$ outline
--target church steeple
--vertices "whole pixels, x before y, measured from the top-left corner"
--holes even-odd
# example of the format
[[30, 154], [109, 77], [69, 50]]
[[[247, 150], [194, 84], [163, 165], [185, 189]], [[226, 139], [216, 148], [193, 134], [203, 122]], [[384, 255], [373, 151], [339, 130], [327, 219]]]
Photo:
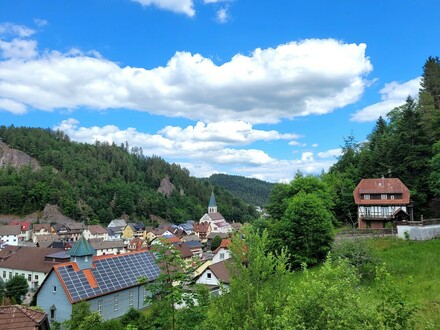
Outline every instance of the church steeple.
[[95, 249], [91, 246], [90, 242], [83, 237], [85, 236], [81, 236], [79, 240], [75, 243], [69, 251], [71, 261], [76, 262], [79, 268], [81, 269], [92, 268], [92, 258], [96, 253]]
[[217, 207], [215, 199], [214, 192], [212, 191], [208, 207], [208, 214], [211, 213], [217, 213]]

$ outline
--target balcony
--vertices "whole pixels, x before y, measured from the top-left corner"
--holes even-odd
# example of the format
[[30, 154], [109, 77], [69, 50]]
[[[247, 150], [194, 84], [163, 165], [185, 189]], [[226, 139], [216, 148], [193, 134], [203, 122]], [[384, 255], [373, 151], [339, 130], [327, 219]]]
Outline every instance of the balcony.
[[394, 214], [385, 213], [387, 214], [385, 214], [381, 212], [373, 212], [367, 211], [369, 212], [359, 212], [359, 213], [358, 217], [364, 220], [394, 220]]

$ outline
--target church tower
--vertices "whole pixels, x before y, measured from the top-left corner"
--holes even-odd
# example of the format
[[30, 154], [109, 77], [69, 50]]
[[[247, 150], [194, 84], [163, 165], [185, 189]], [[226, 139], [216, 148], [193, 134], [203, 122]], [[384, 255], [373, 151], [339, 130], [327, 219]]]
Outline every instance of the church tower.
[[208, 214], [215, 213], [217, 213], [217, 207], [215, 199], [214, 192], [212, 191], [208, 207]]
[[88, 241], [82, 236], [81, 236], [79, 240], [72, 247], [69, 251], [70, 257], [70, 261], [77, 263], [79, 269], [83, 269], [92, 268], [92, 258], [96, 253], [96, 252]]

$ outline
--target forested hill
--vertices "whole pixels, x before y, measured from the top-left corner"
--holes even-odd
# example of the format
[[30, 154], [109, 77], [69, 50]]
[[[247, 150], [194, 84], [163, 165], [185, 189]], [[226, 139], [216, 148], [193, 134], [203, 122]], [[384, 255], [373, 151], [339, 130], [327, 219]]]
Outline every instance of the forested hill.
[[[159, 157], [145, 157], [142, 149], [135, 147], [130, 148], [127, 144], [119, 146], [97, 141], [94, 145], [72, 142], [63, 132], [46, 129], [0, 126], [0, 138], [10, 148], [24, 152], [38, 161], [40, 167], [23, 166], [18, 168], [13, 166], [0, 166], [0, 214], [26, 214], [42, 210], [47, 203], [58, 205], [65, 215], [79, 221], [97, 221], [104, 224], [124, 214], [129, 215], [130, 219], [148, 222], [151, 215], [159, 216], [170, 222], [179, 223], [189, 219], [198, 220], [206, 211], [212, 189], [214, 189], [219, 210], [227, 220], [245, 222], [255, 218], [255, 209], [222, 188], [212, 187], [209, 182], [199, 180], [189, 175], [189, 171], [176, 164], [169, 164]], [[0, 147], [0, 154], [4, 151]]]
[[224, 174], [213, 174], [207, 179], [212, 185], [222, 187], [230, 191], [231, 193], [247, 202], [247, 203], [262, 207], [266, 205], [268, 201], [270, 192], [275, 184], [253, 178], [248, 178], [241, 176], [236, 176]]

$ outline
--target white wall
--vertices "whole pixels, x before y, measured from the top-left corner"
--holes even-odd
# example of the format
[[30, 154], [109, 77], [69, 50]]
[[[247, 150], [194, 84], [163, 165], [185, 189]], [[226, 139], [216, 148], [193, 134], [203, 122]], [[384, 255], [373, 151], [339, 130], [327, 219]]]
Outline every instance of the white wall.
[[399, 225], [397, 227], [398, 233], [398, 237], [402, 238], [406, 238], [407, 234], [409, 239], [414, 240], [427, 240], [435, 238], [440, 236], [440, 225], [423, 226], [423, 227], [419, 226]]

